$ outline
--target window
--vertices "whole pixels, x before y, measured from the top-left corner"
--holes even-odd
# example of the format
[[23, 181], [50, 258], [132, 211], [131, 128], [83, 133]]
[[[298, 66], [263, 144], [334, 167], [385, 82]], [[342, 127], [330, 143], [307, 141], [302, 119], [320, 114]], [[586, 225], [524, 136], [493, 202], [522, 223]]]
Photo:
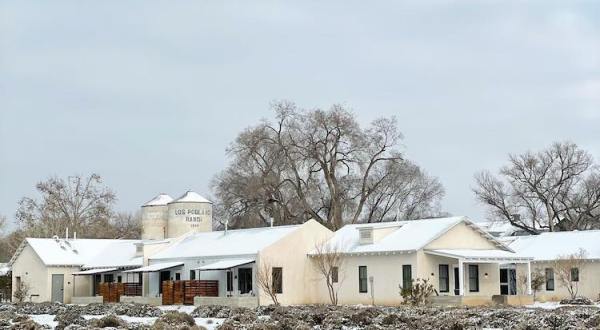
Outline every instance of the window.
[[571, 281], [574, 282], [579, 282], [579, 269], [577, 268], [571, 268], [570, 272], [571, 276]]
[[282, 268], [280, 267], [273, 267], [272, 270], [272, 287], [274, 292], [278, 294], [279, 294], [283, 293], [282, 286]]
[[367, 266], [359, 266], [359, 293], [365, 293], [368, 291], [367, 280]]
[[545, 269], [546, 287], [546, 291], [554, 291], [554, 273], [553, 268], [547, 268]]
[[233, 290], [233, 271], [229, 270], [228, 272], [227, 270], [227, 290], [228, 292], [232, 292]]
[[449, 292], [449, 265], [445, 264], [440, 264], [439, 267], [439, 291], [442, 292]]
[[117, 281], [118, 283], [122, 283], [122, 276], [118, 275], [120, 276], [117, 276]]
[[411, 289], [412, 287], [412, 266], [410, 265], [403, 265], [402, 268], [402, 288], [405, 289]]
[[196, 274], [195, 270], [190, 270], [190, 274], [189, 279], [191, 280], [195, 280], [196, 278]]
[[332, 283], [338, 283], [338, 267], [332, 267], [331, 272], [331, 279]]
[[479, 292], [479, 272], [478, 265], [468, 265], [469, 279], [469, 292]]
[[239, 268], [238, 271], [238, 289], [242, 295], [243, 294], [250, 293], [252, 290], [252, 268]]
[[106, 283], [110, 283], [114, 282], [114, 278], [113, 274], [104, 274], [104, 282]]
[[95, 274], [94, 277], [93, 289], [94, 295], [98, 295], [100, 294], [100, 290], [101, 276], [100, 274]]
[[175, 280], [177, 281], [181, 280], [181, 275], [180, 273], [176, 273], [175, 276]]

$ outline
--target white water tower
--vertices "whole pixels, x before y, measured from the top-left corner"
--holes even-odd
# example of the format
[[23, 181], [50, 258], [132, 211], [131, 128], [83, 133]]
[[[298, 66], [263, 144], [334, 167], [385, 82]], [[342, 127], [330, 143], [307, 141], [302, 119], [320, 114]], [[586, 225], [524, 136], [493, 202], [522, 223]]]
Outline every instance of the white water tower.
[[161, 240], [166, 238], [166, 233], [168, 229], [168, 203], [174, 199], [167, 194], [161, 193], [146, 203], [141, 207], [142, 229], [142, 239], [146, 239]]
[[212, 231], [212, 202], [211, 202], [197, 193], [192, 191], [188, 191], [180, 197], [168, 203], [168, 215], [167, 238], [171, 238], [178, 237], [189, 232], [203, 232]]

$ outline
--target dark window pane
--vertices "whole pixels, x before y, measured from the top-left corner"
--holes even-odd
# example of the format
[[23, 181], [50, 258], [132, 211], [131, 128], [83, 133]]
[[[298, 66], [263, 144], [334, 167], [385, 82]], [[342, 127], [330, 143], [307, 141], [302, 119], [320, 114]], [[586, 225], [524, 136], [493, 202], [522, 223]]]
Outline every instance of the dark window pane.
[[359, 266], [359, 292], [361, 293], [365, 293], [368, 291], [367, 286], [367, 266]]
[[332, 267], [331, 272], [331, 279], [332, 283], [337, 283], [338, 281], [338, 267]]
[[508, 283], [508, 269], [500, 269], [500, 282], [503, 283]]
[[439, 288], [440, 292], [449, 292], [449, 266], [447, 265], [439, 265]]
[[231, 271], [227, 271], [227, 289], [225, 289], [229, 292], [232, 292], [233, 290], [233, 272]]
[[190, 280], [195, 280], [196, 278], [196, 274], [195, 270], [190, 270]]
[[577, 268], [571, 268], [571, 281], [575, 282], [579, 282], [579, 269]]
[[478, 292], [479, 290], [479, 276], [478, 265], [470, 265], [468, 266], [469, 276], [469, 291], [472, 292]]
[[278, 267], [274, 267], [273, 269], [272, 267], [272, 287], [274, 292], [279, 294], [283, 292], [282, 287], [282, 268]]
[[106, 283], [110, 283], [114, 282], [114, 279], [113, 274], [104, 274], [104, 282]]
[[175, 276], [175, 280], [178, 281], [181, 279], [181, 274], [180, 273], [176, 273]]
[[411, 265], [403, 265], [402, 268], [403, 285], [401, 286], [405, 289], [409, 289], [412, 288], [412, 269]]
[[546, 283], [546, 291], [554, 291], [554, 273], [552, 268], [547, 268], [545, 269]]

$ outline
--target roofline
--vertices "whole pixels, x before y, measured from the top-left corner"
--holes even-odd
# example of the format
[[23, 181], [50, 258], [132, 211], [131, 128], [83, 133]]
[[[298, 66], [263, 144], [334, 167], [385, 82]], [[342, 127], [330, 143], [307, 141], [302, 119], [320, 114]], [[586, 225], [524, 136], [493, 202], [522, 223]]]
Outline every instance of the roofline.
[[[533, 261], [533, 257], [523, 257], [519, 256], [509, 257], [467, 257], [456, 254], [436, 251], [437, 250], [424, 249], [424, 252], [430, 254], [445, 257], [460, 259], [475, 260], [475, 261], [479, 260], [500, 261]], [[509, 251], [504, 251], [507, 252]]]
[[[346, 256], [360, 256], [371, 255], [384, 256], [388, 255], [407, 254], [415, 253], [419, 250], [412, 249], [410, 250], [398, 250], [380, 251], [376, 251], [354, 252], [340, 252], [340, 254], [342, 254]], [[319, 254], [316, 253], [312, 253], [312, 252], [307, 254], [308, 257], [315, 257]]]

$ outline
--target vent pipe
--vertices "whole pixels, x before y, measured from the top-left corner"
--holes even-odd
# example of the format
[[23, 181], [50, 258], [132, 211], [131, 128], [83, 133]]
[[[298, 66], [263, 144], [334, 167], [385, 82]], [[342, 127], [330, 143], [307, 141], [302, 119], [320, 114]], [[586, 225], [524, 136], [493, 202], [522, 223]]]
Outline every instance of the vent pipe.
[[225, 226], [224, 235], [226, 235], [228, 230], [228, 221], [230, 220], [226, 220], [225, 222]]
[[270, 217], [270, 227], [273, 227], [274, 222], [274, 218], [272, 217]]
[[65, 240], [68, 240], [69, 238], [69, 231], [68, 227], [66, 227], [65, 238]]
[[76, 240], [77, 238], [77, 233], [75, 232], [74, 231], [73, 240]]

